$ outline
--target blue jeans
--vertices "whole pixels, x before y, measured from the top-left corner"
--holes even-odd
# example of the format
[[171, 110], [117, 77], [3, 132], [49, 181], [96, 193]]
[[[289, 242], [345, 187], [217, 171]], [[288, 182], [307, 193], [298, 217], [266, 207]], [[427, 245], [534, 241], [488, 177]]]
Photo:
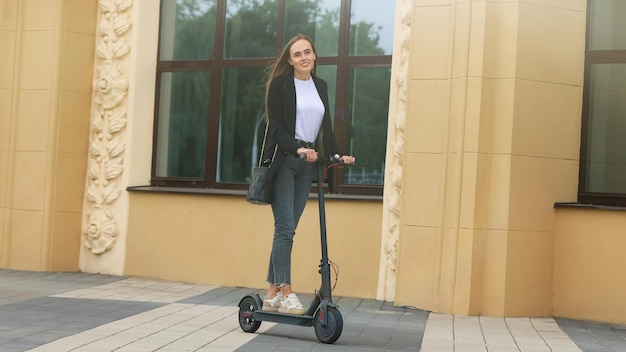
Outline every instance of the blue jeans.
[[267, 278], [267, 282], [278, 286], [291, 285], [291, 255], [295, 230], [306, 205], [311, 187], [314, 169], [314, 164], [307, 162], [303, 159], [287, 156], [280, 165], [275, 177], [273, 195], [271, 206], [274, 217], [274, 234]]

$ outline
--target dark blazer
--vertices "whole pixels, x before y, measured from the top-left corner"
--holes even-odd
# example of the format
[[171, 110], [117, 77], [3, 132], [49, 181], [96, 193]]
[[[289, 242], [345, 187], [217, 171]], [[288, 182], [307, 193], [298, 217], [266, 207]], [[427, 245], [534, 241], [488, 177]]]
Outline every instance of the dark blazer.
[[[268, 96], [268, 111], [269, 117], [268, 142], [265, 149], [263, 160], [271, 159], [276, 145], [278, 145], [275, 156], [269, 171], [268, 179], [273, 180], [276, 171], [287, 155], [297, 156], [297, 150], [300, 146], [295, 138], [296, 112], [296, 94], [293, 75], [288, 75], [275, 77], [271, 83]], [[327, 83], [316, 75], [311, 75], [324, 106], [325, 110], [315, 149], [322, 155], [326, 156], [340, 153], [332, 128], [329, 105]]]

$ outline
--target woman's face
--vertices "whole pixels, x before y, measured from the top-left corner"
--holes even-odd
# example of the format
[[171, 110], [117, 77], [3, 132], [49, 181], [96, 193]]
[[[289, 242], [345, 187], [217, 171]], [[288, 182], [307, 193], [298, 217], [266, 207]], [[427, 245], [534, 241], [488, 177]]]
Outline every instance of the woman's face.
[[307, 39], [301, 39], [295, 42], [294, 42], [290, 49], [290, 56], [288, 61], [294, 68], [294, 74], [296, 78], [303, 80], [308, 80], [313, 69], [316, 57], [311, 44]]

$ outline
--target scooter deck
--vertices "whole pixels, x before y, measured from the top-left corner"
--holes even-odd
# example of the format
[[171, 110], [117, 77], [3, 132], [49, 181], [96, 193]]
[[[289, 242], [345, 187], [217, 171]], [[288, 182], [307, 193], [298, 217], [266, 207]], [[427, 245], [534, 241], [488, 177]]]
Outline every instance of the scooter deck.
[[282, 313], [262, 311], [254, 311], [252, 314], [252, 319], [259, 321], [266, 321], [280, 323], [285, 323], [295, 325], [308, 326], [312, 326], [314, 318], [313, 316], [303, 315], [284, 314]]

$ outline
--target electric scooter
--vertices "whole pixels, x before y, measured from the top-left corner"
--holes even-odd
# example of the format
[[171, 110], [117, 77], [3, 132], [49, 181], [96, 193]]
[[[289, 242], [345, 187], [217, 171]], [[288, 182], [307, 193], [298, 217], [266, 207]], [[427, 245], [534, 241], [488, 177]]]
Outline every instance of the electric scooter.
[[321, 261], [319, 273], [321, 274], [321, 288], [315, 292], [313, 300], [304, 315], [297, 315], [262, 311], [263, 299], [257, 294], [250, 294], [243, 297], [239, 303], [239, 324], [242, 330], [249, 333], [253, 333], [257, 331], [263, 321], [314, 327], [316, 336], [321, 343], [333, 344], [341, 335], [343, 327], [343, 318], [336, 304], [332, 302], [330, 263], [328, 258], [326, 228], [324, 193], [324, 167], [328, 164], [339, 165], [339, 155], [325, 158], [319, 158], [316, 164], [317, 180], [317, 188], [319, 211], [321, 247]]

